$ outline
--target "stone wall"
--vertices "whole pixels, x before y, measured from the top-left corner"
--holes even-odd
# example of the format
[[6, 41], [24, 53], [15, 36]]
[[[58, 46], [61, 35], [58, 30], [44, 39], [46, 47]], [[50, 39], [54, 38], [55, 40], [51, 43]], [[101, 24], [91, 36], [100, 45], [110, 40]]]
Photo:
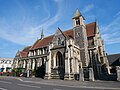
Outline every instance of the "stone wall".
[[87, 67], [89, 63], [89, 59], [88, 50], [88, 43], [87, 38], [86, 31], [85, 27], [81, 25], [82, 26], [78, 26], [74, 28], [75, 34], [75, 45], [78, 45], [80, 49], [80, 52], [81, 60], [83, 64], [82, 63], [83, 67]]

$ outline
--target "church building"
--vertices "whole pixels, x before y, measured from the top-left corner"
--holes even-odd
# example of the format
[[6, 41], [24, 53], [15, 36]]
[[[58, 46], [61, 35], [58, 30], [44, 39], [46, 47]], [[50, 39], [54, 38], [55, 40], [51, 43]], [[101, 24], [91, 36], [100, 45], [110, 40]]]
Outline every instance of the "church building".
[[35, 71], [36, 74], [34, 75], [42, 77], [46, 79], [55, 79], [72, 80], [81, 79], [90, 78], [92, 74], [94, 79], [99, 79], [101, 75], [105, 74], [109, 74], [109, 65], [104, 46], [104, 42], [102, 38], [101, 38], [98, 22], [94, 22], [87, 24], [84, 23], [85, 19], [78, 9], [77, 9], [72, 19], [73, 23], [73, 28], [68, 30], [63, 31], [59, 27], [53, 35], [45, 37], [42, 29], [41, 38], [35, 41], [35, 43], [31, 46], [25, 47], [22, 51], [18, 51], [15, 56], [13, 64], [13, 68], [23, 68], [24, 70], [25, 71], [30, 70]]

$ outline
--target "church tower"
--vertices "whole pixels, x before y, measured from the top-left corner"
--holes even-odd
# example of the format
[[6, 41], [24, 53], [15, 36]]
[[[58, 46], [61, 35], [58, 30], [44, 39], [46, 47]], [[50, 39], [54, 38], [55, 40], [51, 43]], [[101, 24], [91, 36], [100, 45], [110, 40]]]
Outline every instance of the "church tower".
[[73, 20], [74, 30], [73, 28], [74, 32], [75, 44], [76, 45], [80, 47], [80, 55], [83, 67], [88, 67], [89, 61], [88, 47], [88, 43], [86, 31], [86, 27], [84, 21], [85, 19], [82, 15], [78, 9], [77, 9], [75, 14], [73, 18]]
[[77, 9], [75, 14], [73, 18], [73, 23], [74, 27], [78, 26], [83, 25], [85, 26], [84, 21], [85, 19], [82, 15], [78, 9]]

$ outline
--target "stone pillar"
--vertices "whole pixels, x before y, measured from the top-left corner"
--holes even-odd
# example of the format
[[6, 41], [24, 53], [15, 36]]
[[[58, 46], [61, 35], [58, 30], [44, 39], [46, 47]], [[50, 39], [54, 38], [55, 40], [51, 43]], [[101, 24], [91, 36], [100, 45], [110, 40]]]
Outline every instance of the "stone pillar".
[[29, 59], [29, 69], [31, 69], [31, 59]]
[[75, 74], [75, 70], [76, 66], [75, 65], [75, 59], [71, 58], [71, 64], [72, 72], [70, 73]]
[[23, 68], [25, 68], [26, 64], [25, 66], [26, 63], [24, 59], [23, 64]]
[[35, 49], [34, 51], [34, 57], [36, 54]]
[[83, 69], [81, 68], [79, 68], [79, 81], [84, 81], [84, 76]]
[[35, 68], [35, 60], [33, 58], [32, 63], [33, 61], [32, 66], [32, 70], [36, 69]]
[[46, 70], [45, 75], [45, 79], [51, 79], [51, 53], [50, 49], [52, 48], [51, 44], [49, 47], [49, 54], [46, 59], [45, 62], [46, 60], [45, 70], [46, 68], [45, 72]]
[[44, 55], [45, 53], [44, 52], [44, 48], [42, 48], [43, 52]]
[[30, 73], [28, 69], [27, 72], [27, 77], [30, 77]]
[[65, 75], [64, 79], [67, 80], [71, 79], [70, 78], [70, 59], [69, 61], [66, 57], [65, 62]]
[[27, 63], [27, 71], [29, 68], [29, 62], [28, 59], [26, 65]]
[[18, 58], [16, 62], [16, 67], [14, 68], [18, 68], [19, 65], [18, 60]]
[[46, 63], [46, 70], [45, 74], [46, 72], [45, 77], [46, 79], [50, 79], [51, 77], [51, 58], [47, 58]]
[[94, 75], [93, 68], [89, 68], [89, 79], [90, 81], [94, 81]]
[[117, 76], [117, 81], [120, 81], [120, 66], [116, 66]]

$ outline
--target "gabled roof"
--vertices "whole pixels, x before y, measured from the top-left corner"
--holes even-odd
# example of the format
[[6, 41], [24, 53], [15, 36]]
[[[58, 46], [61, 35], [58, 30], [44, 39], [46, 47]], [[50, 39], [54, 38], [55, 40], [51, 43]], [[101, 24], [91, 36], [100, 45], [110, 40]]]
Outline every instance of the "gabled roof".
[[29, 46], [25, 47], [21, 52], [20, 50], [20, 57], [27, 57], [28, 55], [29, 49], [30, 51], [31, 46]]
[[42, 39], [37, 40], [31, 48], [30, 50], [38, 49], [39, 48], [46, 47], [52, 40], [54, 35], [53, 35], [46, 37], [41, 40]]
[[93, 37], [95, 35], [96, 27], [96, 22], [92, 22], [94, 23], [86, 24], [86, 29], [87, 37]]
[[23, 57], [21, 58], [26, 57], [28, 56], [28, 52], [25, 52], [21, 51], [20, 53], [20, 57]]
[[32, 46], [28, 46], [26, 47], [21, 51], [25, 52], [29, 52], [29, 50], [31, 47]]
[[[41, 40], [42, 39], [38, 39], [33, 45], [30, 49], [31, 50], [37, 49], [40, 48], [45, 47], [51, 42], [52, 42], [54, 35], [53, 35], [46, 37]], [[93, 23], [87, 24], [86, 27], [87, 37], [91, 37], [95, 35], [95, 28], [96, 24], [94, 21]], [[67, 37], [71, 37], [74, 38], [74, 33], [73, 29], [69, 29], [71, 30], [67, 30], [62, 33]]]
[[114, 54], [106, 56], [108, 57], [109, 65], [112, 66], [120, 66], [120, 54]]
[[74, 34], [73, 29], [71, 29], [63, 32], [66, 37], [72, 36], [70, 37], [74, 38]]

